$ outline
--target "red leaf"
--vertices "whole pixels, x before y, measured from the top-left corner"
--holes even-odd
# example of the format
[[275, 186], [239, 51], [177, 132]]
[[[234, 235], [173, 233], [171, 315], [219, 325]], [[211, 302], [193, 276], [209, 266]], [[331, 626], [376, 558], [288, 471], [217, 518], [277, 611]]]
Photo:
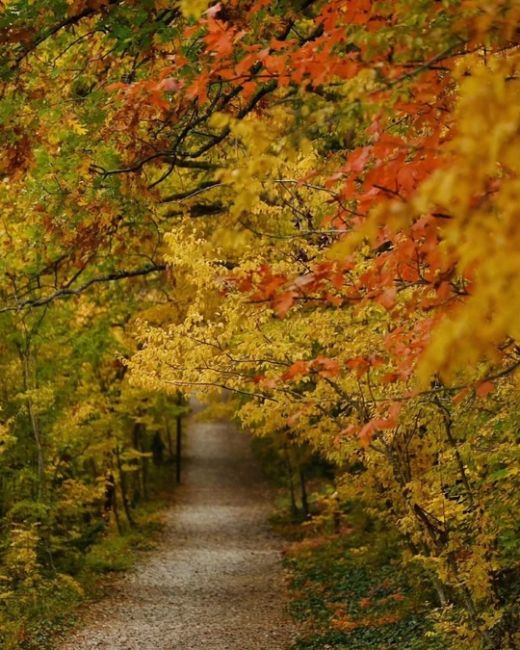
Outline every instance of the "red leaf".
[[378, 431], [395, 428], [396, 422], [392, 417], [386, 419], [378, 418], [372, 420], [363, 426], [359, 433], [360, 442], [363, 447], [367, 447], [370, 443], [374, 434]]
[[129, 86], [130, 85], [122, 82], [115, 82], [105, 87], [109, 91], [115, 91], [119, 90], [128, 89]]
[[324, 357], [320, 356], [315, 359], [311, 364], [311, 368], [317, 371], [320, 376], [328, 378], [331, 378], [338, 375], [339, 371], [339, 364], [337, 360], [331, 359]]
[[287, 380], [298, 378], [309, 373], [309, 362], [302, 360], [298, 361], [294, 362], [282, 376], [282, 379]]
[[356, 357], [351, 359], [346, 362], [346, 366], [351, 369], [355, 371], [356, 375], [358, 378], [362, 376], [369, 369], [370, 365], [368, 361], [362, 357]]
[[486, 397], [489, 393], [493, 391], [494, 387], [493, 383], [489, 381], [481, 383], [477, 388], [476, 391], [477, 396], [478, 396], [482, 398]]

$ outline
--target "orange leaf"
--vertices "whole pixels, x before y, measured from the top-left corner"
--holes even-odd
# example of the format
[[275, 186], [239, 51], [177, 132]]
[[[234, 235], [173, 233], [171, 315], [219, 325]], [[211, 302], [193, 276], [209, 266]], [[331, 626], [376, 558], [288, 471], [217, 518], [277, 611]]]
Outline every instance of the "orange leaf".
[[295, 300], [295, 295], [296, 295], [294, 291], [287, 291], [282, 293], [275, 296], [273, 300], [273, 308], [277, 315], [282, 318], [286, 315], [293, 305]]
[[397, 292], [395, 288], [388, 288], [377, 298], [377, 302], [388, 310], [392, 309], [395, 305], [396, 301]]
[[311, 368], [317, 371], [319, 375], [323, 377], [330, 378], [338, 375], [339, 371], [339, 365], [338, 361], [321, 356], [315, 359], [311, 364]]
[[466, 387], [461, 390], [453, 397], [452, 401], [455, 405], [456, 404], [460, 403], [467, 395], [470, 389]]
[[476, 391], [477, 396], [484, 398], [485, 397], [491, 392], [492, 392], [494, 388], [494, 384], [489, 381], [481, 383], [477, 388]]
[[300, 377], [309, 373], [309, 362], [302, 360], [300, 360], [293, 363], [286, 372], [282, 375], [282, 379], [288, 380]]

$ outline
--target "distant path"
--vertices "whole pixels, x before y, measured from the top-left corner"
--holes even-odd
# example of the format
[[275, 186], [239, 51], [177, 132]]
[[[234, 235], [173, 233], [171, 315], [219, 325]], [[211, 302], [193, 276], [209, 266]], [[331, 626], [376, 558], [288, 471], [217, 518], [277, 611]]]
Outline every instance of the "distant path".
[[226, 423], [190, 422], [183, 485], [175, 494], [175, 503], [168, 512], [163, 541], [135, 570], [116, 582], [111, 596], [84, 608], [84, 627], [72, 634], [60, 650], [80, 650], [88, 648], [100, 648], [108, 650], [286, 650], [294, 631], [285, 614], [280, 563], [280, 543], [270, 532], [267, 520], [271, 507], [270, 494], [251, 455], [248, 438]]

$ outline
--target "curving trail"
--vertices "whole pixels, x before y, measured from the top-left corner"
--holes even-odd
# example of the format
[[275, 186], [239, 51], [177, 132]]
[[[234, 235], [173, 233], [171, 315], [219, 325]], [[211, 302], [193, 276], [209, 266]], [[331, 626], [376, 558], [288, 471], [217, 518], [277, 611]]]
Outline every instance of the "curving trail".
[[73, 633], [62, 646], [60, 650], [78, 650], [94, 648], [112, 650], [283, 650], [289, 646], [295, 632], [286, 615], [280, 563], [280, 543], [271, 533], [267, 521], [271, 507], [269, 490], [262, 478], [250, 452], [248, 438], [229, 424], [192, 421], [189, 426], [183, 486], [177, 490], [174, 505], [168, 512], [162, 544], [134, 570], [116, 582], [111, 596], [86, 607], [83, 628]]

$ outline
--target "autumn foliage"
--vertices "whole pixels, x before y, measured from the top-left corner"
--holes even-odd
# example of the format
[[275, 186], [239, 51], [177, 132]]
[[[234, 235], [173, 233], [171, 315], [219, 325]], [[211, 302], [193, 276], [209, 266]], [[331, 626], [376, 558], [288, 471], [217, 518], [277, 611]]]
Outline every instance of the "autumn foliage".
[[[217, 3], [158, 0], [45, 2], [0, 1], [1, 266], [2, 326], [2, 516], [6, 522], [4, 563], [12, 567], [11, 587], [37, 571], [49, 571], [49, 547], [74, 545], [64, 532], [72, 498], [95, 521], [107, 474], [124, 484], [126, 473], [142, 472], [148, 431], [166, 426], [160, 412], [181, 391], [218, 401], [223, 389], [233, 393], [235, 412], [246, 430], [274, 441], [281, 453], [311, 453], [334, 466], [335, 489], [342, 504], [356, 502], [400, 539], [402, 573], [418, 572], [436, 595], [431, 620], [452, 648], [514, 648], [518, 642], [513, 583], [518, 574], [517, 460], [520, 284], [520, 110], [519, 1], [470, 0], [232, 0]], [[34, 552], [20, 575], [11, 550], [24, 535]], [[19, 502], [31, 502], [31, 512], [20, 514]]]

